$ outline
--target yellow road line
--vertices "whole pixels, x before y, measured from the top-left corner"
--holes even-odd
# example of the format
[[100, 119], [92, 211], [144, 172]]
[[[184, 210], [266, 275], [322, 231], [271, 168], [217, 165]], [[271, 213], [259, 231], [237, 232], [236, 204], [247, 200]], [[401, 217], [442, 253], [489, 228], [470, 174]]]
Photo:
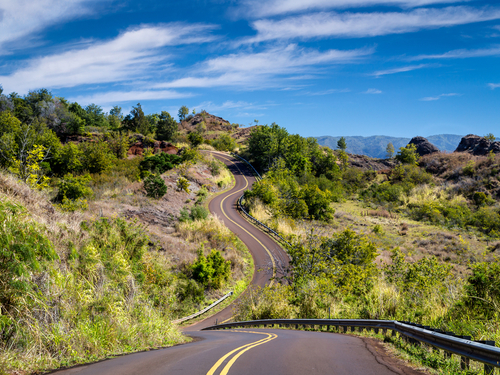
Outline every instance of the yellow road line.
[[231, 351], [219, 359], [212, 367], [206, 375], [213, 375], [226, 359], [236, 352], [241, 351], [233, 357], [224, 368], [219, 375], [226, 375], [231, 367], [238, 358], [245, 352], [255, 347], [266, 343], [278, 337], [275, 333], [268, 333], [248, 331], [234, 331], [232, 332], [248, 333], [252, 333], [256, 334], [267, 335], [268, 337], [242, 346], [235, 349]]
[[[232, 163], [240, 172], [245, 180], [246, 184], [243, 188], [234, 192], [227, 196], [222, 200], [220, 204], [220, 208], [223, 214], [227, 219], [240, 228], [244, 231], [260, 244], [265, 250], [271, 259], [273, 271], [273, 279], [276, 275], [276, 266], [274, 258], [268, 248], [252, 234], [244, 228], [228, 217], [226, 213], [223, 208], [223, 204], [225, 200], [231, 196], [240, 192], [244, 190], [249, 186], [249, 182], [240, 169], [233, 161], [227, 158], [223, 157], [219, 154], [223, 159]], [[272, 286], [274, 281], [272, 279], [269, 285]]]

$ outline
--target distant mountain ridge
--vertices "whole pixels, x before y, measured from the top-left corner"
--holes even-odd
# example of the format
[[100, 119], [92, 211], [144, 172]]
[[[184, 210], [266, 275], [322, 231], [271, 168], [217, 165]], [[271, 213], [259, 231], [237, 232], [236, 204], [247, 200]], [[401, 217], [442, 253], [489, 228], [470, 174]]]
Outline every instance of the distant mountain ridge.
[[[385, 136], [379, 135], [365, 137], [361, 136], [344, 136], [347, 146], [347, 152], [353, 154], [364, 155], [375, 158], [386, 158], [386, 148], [388, 143], [392, 143], [397, 153], [399, 148], [407, 145], [411, 139], [410, 138]], [[462, 135], [446, 134], [442, 134], [425, 137], [441, 151], [452, 152], [456, 149], [462, 138]], [[342, 136], [322, 136], [320, 137], [315, 137], [320, 145], [327, 146], [332, 149], [337, 149], [337, 142]]]

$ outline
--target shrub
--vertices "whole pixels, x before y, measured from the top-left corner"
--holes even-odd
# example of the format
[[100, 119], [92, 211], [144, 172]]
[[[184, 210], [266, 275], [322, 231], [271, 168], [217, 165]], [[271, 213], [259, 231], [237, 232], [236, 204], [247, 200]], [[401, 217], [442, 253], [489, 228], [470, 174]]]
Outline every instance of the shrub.
[[100, 173], [104, 171], [110, 167], [112, 163], [115, 158], [111, 153], [109, 147], [106, 142], [102, 141], [96, 142], [89, 142], [81, 143], [79, 147], [82, 152], [82, 169], [91, 173]]
[[419, 156], [416, 151], [416, 145], [412, 144], [409, 144], [404, 147], [401, 147], [395, 157], [396, 160], [403, 164], [405, 164], [416, 165], [418, 160]]
[[237, 146], [237, 145], [235, 141], [232, 137], [227, 134], [221, 134], [218, 138], [212, 141], [212, 145], [216, 150], [223, 151], [233, 151]]
[[144, 187], [147, 196], [157, 199], [162, 198], [167, 192], [167, 186], [164, 181], [161, 177], [155, 174], [152, 174], [144, 179]]
[[93, 192], [89, 185], [91, 181], [91, 177], [87, 174], [82, 176], [74, 176], [71, 174], [67, 174], [62, 178], [61, 178], [58, 184], [58, 193], [56, 197], [55, 196], [55, 201], [62, 202], [65, 198], [71, 200], [77, 200], [83, 198], [88, 198], [92, 196]]
[[204, 220], [208, 217], [209, 213], [209, 212], [205, 207], [199, 206], [194, 206], [191, 208], [190, 217], [193, 220]]
[[177, 181], [177, 190], [181, 191], [183, 190], [187, 193], [189, 194], [190, 192], [189, 186], [190, 186], [189, 182], [186, 178], [182, 177], [179, 177]]
[[171, 169], [182, 162], [182, 158], [177, 155], [173, 155], [162, 152], [158, 153], [160, 154], [145, 157], [139, 164], [139, 168], [143, 177], [147, 176], [149, 173], [153, 173], [162, 174]]
[[187, 137], [192, 147], [196, 147], [201, 144], [203, 143], [203, 137], [200, 133], [196, 132], [192, 132], [190, 133], [189, 133], [188, 137]]
[[472, 274], [468, 278], [468, 282], [465, 288], [466, 294], [464, 301], [466, 306], [476, 311], [477, 315], [483, 315], [490, 319], [495, 316], [498, 316], [500, 309], [500, 263], [496, 262], [483, 262], [472, 265]]
[[207, 199], [208, 195], [208, 191], [206, 187], [204, 186], [203, 185], [197, 193], [198, 198], [197, 199], [196, 203], [199, 204], [201, 204]]
[[224, 259], [219, 251], [212, 249], [210, 254], [206, 257], [203, 254], [203, 248], [198, 251], [198, 259], [191, 267], [194, 279], [207, 287], [218, 289], [228, 280], [231, 273], [231, 262]]

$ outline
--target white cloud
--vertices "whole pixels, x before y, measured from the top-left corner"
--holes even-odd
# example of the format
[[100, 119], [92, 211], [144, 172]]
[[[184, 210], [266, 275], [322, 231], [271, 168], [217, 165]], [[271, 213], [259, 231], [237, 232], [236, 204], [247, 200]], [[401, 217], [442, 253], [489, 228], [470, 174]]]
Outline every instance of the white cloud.
[[236, 14], [247, 17], [249, 15], [252, 17], [264, 17], [290, 13], [297, 12], [301, 12], [315, 10], [321, 10], [339, 8], [348, 8], [383, 5], [394, 6], [398, 6], [406, 8], [416, 7], [433, 4], [454, 3], [468, 1], [470, 0], [310, 0], [306, 1], [302, 0], [272, 0], [264, 2], [257, 0], [250, 0], [243, 2], [242, 6], [236, 11]]
[[464, 49], [453, 50], [442, 54], [426, 55], [421, 55], [409, 58], [408, 61], [413, 61], [429, 59], [443, 59], [450, 58], [448, 59], [465, 58], [481, 57], [494, 56], [500, 56], [500, 46], [495, 46], [491, 48], [470, 50]]
[[142, 91], [113, 91], [73, 97], [68, 99], [70, 101], [75, 101], [82, 105], [93, 103], [104, 104], [132, 101], [152, 100], [169, 99], [177, 99], [190, 97], [194, 95], [187, 93], [181, 93], [171, 90], [146, 90]]
[[428, 67], [431, 65], [427, 64], [421, 64], [419, 65], [413, 65], [397, 68], [389, 69], [385, 70], [377, 71], [371, 74], [372, 75], [378, 78], [379, 77], [385, 75], [395, 74], [405, 72], [416, 70]]
[[362, 93], [367, 94], [382, 94], [382, 91], [378, 89], [371, 88], [369, 89]]
[[497, 88], [500, 88], [500, 83], [489, 83], [488, 86], [493, 90]]
[[454, 93], [449, 93], [445, 94], [441, 94], [435, 97], [425, 97], [419, 100], [424, 101], [435, 101], [440, 99], [443, 97], [459, 96], [462, 94]]
[[413, 32], [423, 29], [438, 28], [491, 20], [500, 19], [500, 9], [492, 8], [479, 9], [462, 6], [453, 7], [417, 9], [407, 12], [338, 13], [334, 12], [324, 12], [291, 17], [280, 20], [260, 20], [253, 22], [252, 27], [259, 33], [254, 37], [245, 39], [240, 43], [254, 43], [268, 40], [301, 38], [302, 39], [335, 37], [340, 38], [347, 38], [370, 37], [382, 35]]
[[329, 89], [327, 90], [320, 91], [314, 92], [306, 92], [305, 95], [314, 96], [319, 96], [328, 95], [336, 93], [346, 93], [352, 91], [348, 89]]
[[10, 75], [0, 76], [0, 80], [6, 91], [15, 91], [21, 94], [25, 93], [29, 90], [43, 87], [48, 88], [74, 87], [80, 85], [128, 81], [150, 77], [170, 66], [166, 61], [167, 57], [160, 48], [179, 44], [203, 42], [211, 38], [204, 33], [212, 27], [204, 25], [192, 25], [171, 24], [155, 26], [144, 26], [126, 31], [113, 40], [93, 42], [80, 48], [57, 54], [31, 60]]
[[95, 12], [96, 5], [110, 2], [110, 0], [101, 1], [93, 0], [0, 0], [0, 55], [10, 52], [14, 48], [19, 47], [19, 44], [24, 45], [34, 36], [34, 34], [48, 27], [71, 19], [84, 17]]
[[[300, 48], [294, 44], [283, 47], [277, 47], [256, 53], [246, 52], [227, 55], [210, 59], [202, 63], [190, 76], [173, 81], [154, 85], [158, 88], [203, 87], [228, 86], [244, 86], [244, 88], [267, 87], [276, 85], [275, 78], [280, 77], [297, 78], [297, 75], [309, 71], [312, 66], [323, 66], [353, 62], [373, 53], [373, 49], [339, 50], [328, 50], [323, 52]], [[307, 79], [312, 77], [308, 74]]]

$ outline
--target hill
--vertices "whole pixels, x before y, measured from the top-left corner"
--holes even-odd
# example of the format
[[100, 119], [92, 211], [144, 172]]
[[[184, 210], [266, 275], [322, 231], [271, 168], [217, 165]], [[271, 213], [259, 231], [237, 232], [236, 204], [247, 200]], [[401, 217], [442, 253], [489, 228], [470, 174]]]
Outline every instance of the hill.
[[[392, 143], [395, 149], [406, 146], [411, 138], [385, 136], [379, 135], [381, 136], [371, 136], [367, 137], [359, 136], [346, 136], [347, 150], [348, 153], [363, 155], [376, 158], [386, 158], [386, 152], [385, 150], [388, 143]], [[453, 152], [457, 147], [462, 137], [462, 135], [444, 134], [426, 137], [428, 140], [442, 151]], [[340, 136], [322, 136], [316, 138], [319, 144], [335, 149], [337, 148], [337, 142], [340, 138]]]

